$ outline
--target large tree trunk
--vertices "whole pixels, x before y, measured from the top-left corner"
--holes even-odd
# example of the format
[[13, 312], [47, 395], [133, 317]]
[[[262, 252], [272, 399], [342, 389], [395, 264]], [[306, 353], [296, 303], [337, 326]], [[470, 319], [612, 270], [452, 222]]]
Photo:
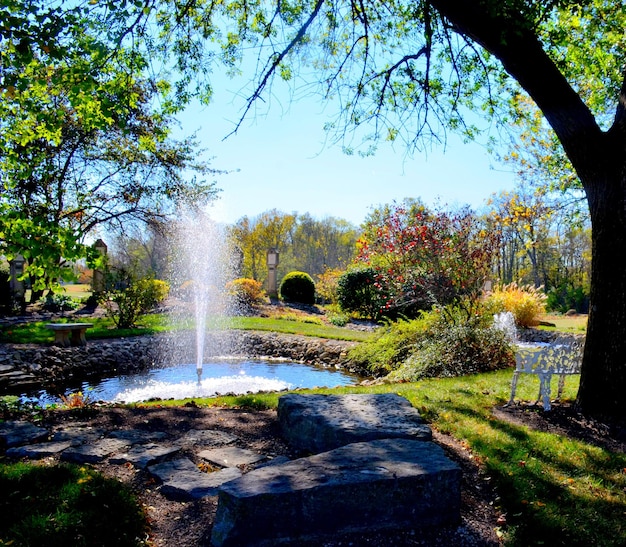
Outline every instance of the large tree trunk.
[[606, 133], [600, 129], [593, 115], [547, 55], [532, 28], [524, 20], [523, 16], [512, 12], [503, 4], [501, 10], [493, 9], [494, 2], [460, 0], [431, 0], [431, 4], [459, 31], [483, 46], [501, 61], [505, 69], [532, 97], [556, 133], [576, 170], [586, 192], [592, 220], [592, 259], [591, 304], [583, 361], [581, 383], [577, 399], [578, 407], [587, 414], [626, 417], [626, 268], [621, 255], [626, 249], [626, 86], [622, 88], [620, 97], [616, 97], [617, 111], [613, 127]]
[[622, 253], [626, 250], [626, 182], [623, 175], [624, 169], [617, 165], [612, 179], [603, 184], [595, 184], [592, 191], [588, 192], [592, 223], [592, 259], [591, 300], [581, 380], [577, 401], [579, 408], [587, 414], [618, 416], [626, 416], [626, 268], [623, 263]]

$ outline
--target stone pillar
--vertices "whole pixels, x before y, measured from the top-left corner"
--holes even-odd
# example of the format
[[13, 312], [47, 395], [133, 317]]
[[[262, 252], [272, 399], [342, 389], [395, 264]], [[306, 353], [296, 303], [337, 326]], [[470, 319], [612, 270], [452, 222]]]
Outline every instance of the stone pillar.
[[17, 254], [14, 259], [9, 262], [10, 268], [10, 281], [9, 279], [12, 301], [16, 306], [23, 310], [25, 307], [25, 286], [24, 281], [19, 278], [23, 275], [25, 262], [24, 256]]
[[267, 253], [268, 281], [268, 294], [270, 297], [270, 299], [274, 299], [278, 297], [277, 288], [277, 268], [279, 261], [279, 252], [275, 249], [269, 249]]

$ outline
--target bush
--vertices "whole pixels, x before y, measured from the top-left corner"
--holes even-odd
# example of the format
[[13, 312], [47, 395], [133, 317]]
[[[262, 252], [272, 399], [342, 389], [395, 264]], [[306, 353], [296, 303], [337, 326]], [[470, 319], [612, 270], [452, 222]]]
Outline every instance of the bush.
[[310, 275], [304, 272], [296, 271], [292, 271], [284, 277], [280, 285], [279, 291], [281, 299], [287, 302], [292, 302], [310, 305], [315, 304], [315, 285]]
[[139, 291], [143, 293], [142, 299], [143, 301], [143, 311], [146, 312], [157, 306], [167, 298], [169, 294], [169, 285], [166, 281], [150, 278], [142, 278], [137, 283]]
[[250, 278], [238, 278], [226, 284], [226, 289], [228, 293], [234, 300], [236, 305], [250, 307], [257, 305], [263, 302], [265, 298], [265, 294], [261, 282]]
[[471, 321], [460, 325], [439, 326], [430, 336], [420, 341], [411, 355], [399, 368], [388, 375], [390, 381], [415, 381], [430, 377], [454, 377], [491, 371], [513, 366], [515, 362], [515, 355], [513, 347], [503, 331], [492, 326], [485, 326], [476, 321]]
[[143, 278], [135, 281], [127, 279], [125, 287], [119, 289], [104, 292], [101, 297], [108, 316], [112, 318], [118, 328], [131, 328], [135, 326], [139, 317], [152, 309], [166, 298], [169, 292], [169, 286], [166, 282], [149, 278]]
[[[502, 331], [489, 325], [486, 316], [475, 316], [459, 321], [462, 314], [453, 309], [442, 313], [438, 311], [423, 312], [418, 319], [397, 321], [380, 330], [374, 341], [362, 343], [350, 351], [349, 355], [352, 365], [374, 376], [384, 376], [393, 381], [413, 381], [426, 377], [440, 377], [457, 376], [494, 370], [510, 366], [515, 362], [513, 346]], [[456, 323], [450, 323], [449, 318], [454, 316]]]
[[383, 376], [400, 367], [413, 351], [418, 340], [426, 337], [432, 327], [433, 315], [425, 313], [418, 318], [411, 320], [401, 319], [377, 330], [374, 338], [370, 341], [360, 343], [349, 351], [348, 356], [350, 360], [351, 367], [365, 374], [369, 374], [378, 377]]
[[547, 297], [541, 290], [528, 285], [526, 286], [519, 286], [515, 282], [501, 287], [496, 287], [491, 295], [487, 297], [485, 304], [491, 313], [494, 314], [508, 311], [512, 313], [518, 326], [525, 327], [537, 326], [540, 316], [545, 313], [545, 305]]
[[318, 300], [323, 304], [329, 304], [333, 305], [338, 303], [338, 284], [340, 276], [343, 275], [343, 270], [327, 268], [325, 271], [317, 276], [316, 291]]
[[338, 302], [341, 309], [345, 312], [353, 312], [365, 317], [376, 319], [380, 317], [380, 313], [383, 306], [383, 299], [376, 287], [376, 271], [372, 268], [361, 268], [348, 271], [339, 277], [337, 291]]
[[58, 312], [70, 311], [78, 308], [79, 304], [68, 295], [49, 293], [42, 301], [42, 308], [46, 311], [55, 313]]
[[576, 286], [570, 282], [565, 282], [560, 285], [549, 290], [547, 297], [546, 306], [548, 310], [564, 313], [572, 309], [579, 313], [588, 313], [589, 309], [589, 293], [581, 286]]

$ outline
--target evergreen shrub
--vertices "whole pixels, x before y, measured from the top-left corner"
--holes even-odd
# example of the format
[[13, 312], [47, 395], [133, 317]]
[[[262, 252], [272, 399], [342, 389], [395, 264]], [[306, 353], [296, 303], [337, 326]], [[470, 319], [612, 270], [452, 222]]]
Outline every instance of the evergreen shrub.
[[287, 302], [291, 302], [311, 305], [315, 305], [315, 283], [309, 274], [299, 271], [292, 271], [284, 277], [280, 285], [279, 292], [281, 299]]
[[383, 306], [383, 299], [376, 287], [376, 273], [374, 269], [368, 267], [349, 270], [339, 277], [337, 289], [337, 297], [339, 305], [342, 311], [350, 313], [357, 313], [365, 317], [376, 319], [380, 317], [380, 313]]

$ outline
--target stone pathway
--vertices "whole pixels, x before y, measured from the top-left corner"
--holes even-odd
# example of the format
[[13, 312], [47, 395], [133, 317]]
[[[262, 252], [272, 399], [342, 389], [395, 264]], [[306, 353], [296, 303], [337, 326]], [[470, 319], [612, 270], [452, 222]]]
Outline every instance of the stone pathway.
[[169, 499], [183, 501], [218, 495], [218, 507], [211, 541], [213, 546], [272, 545], [288, 539], [328, 536], [347, 530], [364, 532], [452, 523], [460, 519], [460, 470], [431, 439], [431, 431], [407, 400], [394, 394], [350, 395], [310, 395], [288, 394], [279, 399], [278, 418], [283, 436], [298, 453], [312, 454], [292, 461], [282, 457], [275, 458], [236, 446], [238, 437], [218, 430], [188, 430], [173, 439], [160, 431], [120, 430], [67, 426], [53, 431], [20, 421], [0, 422], [0, 446], [11, 459], [36, 459], [54, 457], [71, 463], [126, 465], [145, 470], [160, 484], [160, 492]]
[[[24, 421], [7, 421], [0, 424], [0, 444], [8, 458], [37, 460], [50, 457], [78, 464], [96, 464], [107, 460], [109, 464], [128, 465], [147, 470], [161, 483], [161, 493], [169, 499], [183, 501], [216, 495], [219, 485], [242, 475], [242, 469], [272, 461], [268, 456], [245, 449], [229, 446], [239, 440], [233, 435], [215, 430], [192, 430], [186, 432], [176, 439], [166, 439], [166, 433], [137, 430], [110, 431], [81, 427], [69, 427], [52, 431]], [[207, 465], [197, 464], [183, 454], [191, 452]]]

